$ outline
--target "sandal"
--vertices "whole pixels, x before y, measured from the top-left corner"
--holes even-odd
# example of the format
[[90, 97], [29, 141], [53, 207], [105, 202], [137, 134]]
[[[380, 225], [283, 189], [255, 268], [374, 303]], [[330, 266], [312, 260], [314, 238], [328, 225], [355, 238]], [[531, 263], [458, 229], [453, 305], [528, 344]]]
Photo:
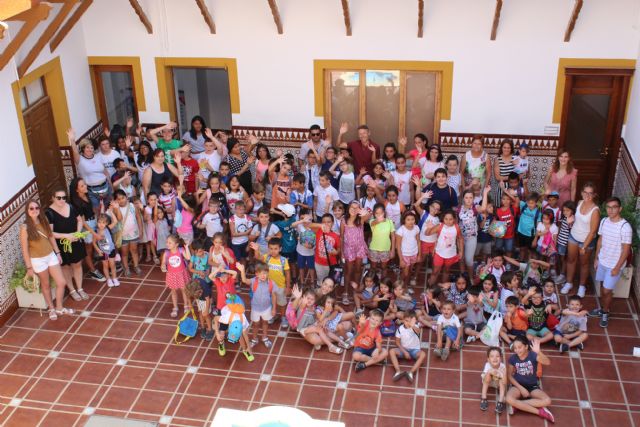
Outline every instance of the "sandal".
[[60, 310], [55, 309], [56, 314], [60, 316], [61, 315], [70, 315], [74, 314], [74, 310], [72, 309], [67, 308], [63, 308]]
[[344, 350], [341, 348], [334, 345], [333, 345], [329, 347], [329, 351], [332, 353], [337, 354], [339, 355], [343, 353]]
[[271, 348], [273, 344], [272, 343], [269, 339], [269, 338], [266, 337], [262, 339], [262, 341], [266, 348], [269, 349]]
[[58, 318], [57, 314], [55, 309], [49, 309], [48, 311], [49, 315], [49, 319], [53, 321], [57, 320]]
[[75, 290], [74, 290], [70, 292], [70, 296], [71, 296], [73, 300], [77, 301], [81, 301], [82, 299], [81, 295]]
[[250, 347], [252, 348], [257, 345], [259, 341], [258, 340], [257, 338], [253, 338], [255, 339], [251, 339], [249, 345], [250, 343]]
[[344, 340], [340, 340], [338, 343], [339, 346], [345, 349], [349, 349], [350, 348], [350, 344], [346, 341]]
[[83, 300], [87, 300], [89, 299], [89, 295], [83, 290], [85, 289], [79, 288], [77, 292]]
[[173, 318], [176, 318], [178, 314], [178, 308], [176, 307], [174, 307], [171, 312], [170, 316]]

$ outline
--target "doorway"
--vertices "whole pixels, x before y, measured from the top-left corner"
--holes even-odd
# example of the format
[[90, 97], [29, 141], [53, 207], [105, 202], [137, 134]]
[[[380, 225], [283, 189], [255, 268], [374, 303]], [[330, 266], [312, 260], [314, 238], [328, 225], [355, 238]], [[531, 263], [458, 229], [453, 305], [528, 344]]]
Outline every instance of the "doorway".
[[189, 131], [192, 117], [197, 115], [201, 116], [209, 128], [216, 129], [231, 129], [232, 123], [229, 82], [228, 70], [221, 68], [207, 68], [201, 67], [195, 68], [173, 67], [172, 71], [175, 97], [175, 107], [177, 122], [181, 133]]
[[611, 195], [616, 166], [620, 149], [621, 135], [631, 78], [634, 73], [634, 69], [596, 69], [566, 68], [565, 73], [566, 79], [559, 144], [559, 151], [568, 151], [578, 171], [578, 192], [584, 183], [590, 181], [594, 183], [601, 200]]
[[133, 75], [133, 71], [131, 65], [91, 65], [93, 78], [97, 95], [99, 115], [103, 123], [104, 127], [110, 129], [116, 124], [124, 126], [129, 116], [133, 117], [135, 122], [138, 123], [138, 110]]
[[57, 138], [53, 112], [50, 99], [47, 94], [44, 80], [40, 78], [31, 83], [21, 90], [21, 101], [25, 128], [41, 202], [47, 204], [57, 189], [67, 187], [62, 165], [60, 150]]

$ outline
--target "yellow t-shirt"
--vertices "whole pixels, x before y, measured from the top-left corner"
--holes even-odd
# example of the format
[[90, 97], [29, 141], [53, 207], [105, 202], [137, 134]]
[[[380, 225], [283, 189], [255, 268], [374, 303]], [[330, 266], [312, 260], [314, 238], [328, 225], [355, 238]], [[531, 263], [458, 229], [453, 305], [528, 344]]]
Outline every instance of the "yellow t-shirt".
[[[269, 273], [268, 277], [280, 288], [286, 288], [286, 280], [285, 271], [290, 270], [289, 263], [286, 257], [271, 257], [266, 253], [263, 257], [263, 261], [267, 264], [269, 269]], [[281, 259], [284, 260], [284, 267], [282, 264]]]

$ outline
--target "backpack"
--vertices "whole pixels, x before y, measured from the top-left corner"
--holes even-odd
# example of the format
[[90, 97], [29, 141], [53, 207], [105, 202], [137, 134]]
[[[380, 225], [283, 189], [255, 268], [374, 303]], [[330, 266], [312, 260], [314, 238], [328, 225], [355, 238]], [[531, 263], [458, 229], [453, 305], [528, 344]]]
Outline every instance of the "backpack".
[[395, 322], [390, 319], [388, 319], [384, 321], [380, 327], [380, 332], [383, 337], [391, 337], [395, 336], [396, 329], [396, 325]]
[[[250, 287], [249, 292], [249, 297], [252, 299], [255, 291], [256, 292], [257, 291], [259, 283], [259, 279], [255, 276]], [[269, 288], [270, 295], [273, 291], [273, 287], [274, 283], [271, 279], [267, 279], [268, 284]]]
[[296, 312], [296, 310], [293, 305], [293, 301], [289, 301], [287, 305], [285, 313], [285, 317], [289, 324], [292, 329], [296, 329], [300, 321], [304, 314], [304, 309], [301, 308], [299, 316]]
[[[195, 336], [199, 325], [193, 309], [190, 309], [178, 322], [174, 335], [173, 339], [175, 343], [179, 345], [187, 341]], [[184, 336], [184, 340], [179, 340], [180, 335]]]
[[[270, 229], [272, 228], [273, 224], [274, 223], [270, 222], [269, 223], [267, 226], [266, 231], [264, 237], [265, 241], [267, 241], [269, 234]], [[259, 222], [257, 225], [259, 234], [258, 236], [258, 240], [261, 237], [262, 233], [262, 226]]]

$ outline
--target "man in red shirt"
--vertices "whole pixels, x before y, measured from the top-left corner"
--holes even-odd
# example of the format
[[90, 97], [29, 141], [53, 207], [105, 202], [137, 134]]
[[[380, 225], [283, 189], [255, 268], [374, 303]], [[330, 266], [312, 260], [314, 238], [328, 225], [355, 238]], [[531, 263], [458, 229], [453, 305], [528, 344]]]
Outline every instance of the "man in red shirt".
[[[348, 143], [348, 147], [351, 151], [354, 161], [354, 171], [359, 171], [362, 167], [366, 168], [369, 174], [373, 174], [373, 166], [377, 160], [381, 158], [381, 147], [370, 139], [370, 132], [367, 125], [360, 125], [358, 128], [358, 140], [352, 141]], [[338, 147], [342, 141], [342, 137], [348, 130], [348, 123], [342, 123], [340, 129], [337, 142]]]

